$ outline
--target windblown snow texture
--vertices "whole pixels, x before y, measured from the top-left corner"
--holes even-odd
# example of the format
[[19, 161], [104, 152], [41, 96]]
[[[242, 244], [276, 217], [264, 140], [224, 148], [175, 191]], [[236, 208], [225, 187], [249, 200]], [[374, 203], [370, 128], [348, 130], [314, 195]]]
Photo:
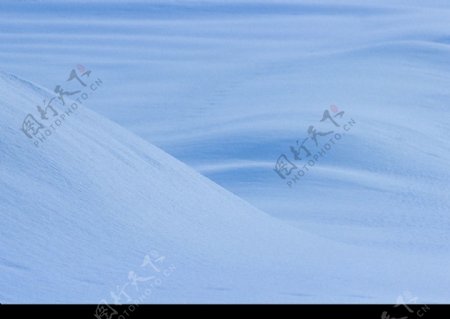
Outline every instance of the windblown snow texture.
[[[175, 270], [142, 302], [372, 302], [395, 303], [402, 292], [409, 291], [421, 302], [449, 302], [450, 152], [449, 66], [450, 12], [448, 0], [305, 1], [223, 0], [185, 1], [53, 0], [25, 1], [5, 0], [0, 2], [0, 70], [4, 70], [0, 82], [0, 302], [111, 302], [111, 292], [129, 281], [130, 271], [139, 272], [142, 259], [156, 249]], [[105, 85], [71, 116], [37, 149], [21, 130], [22, 120], [50, 95], [47, 90], [8, 74], [15, 74], [53, 91], [76, 64], [83, 64], [103, 79]], [[306, 129], [317, 122], [332, 103], [356, 121], [356, 126], [291, 189], [273, 170], [276, 160], [281, 153], [291, 156], [290, 147], [307, 135]]]
[[394, 287], [408, 287], [433, 301], [444, 300], [448, 285], [447, 274], [448, 256], [431, 254], [419, 260], [412, 254], [360, 248], [327, 240], [305, 233], [258, 210], [162, 151], [115, 124], [85, 108], [79, 108], [41, 147], [36, 148], [19, 128], [23, 119], [42, 99], [49, 99], [51, 94], [29, 82], [2, 73], [0, 80], [1, 176], [0, 208], [2, 219], [0, 236], [0, 297], [3, 302], [97, 302], [105, 298], [127, 279], [129, 272], [140, 265], [144, 256], [151, 250], [160, 251], [176, 269], [160, 288], [155, 290], [145, 302], [289, 302], [360, 301], [387, 301]]

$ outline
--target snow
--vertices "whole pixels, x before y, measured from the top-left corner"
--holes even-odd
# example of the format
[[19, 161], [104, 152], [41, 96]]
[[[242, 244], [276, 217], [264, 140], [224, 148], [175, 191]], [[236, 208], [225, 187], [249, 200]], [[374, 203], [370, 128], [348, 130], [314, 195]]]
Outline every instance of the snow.
[[[131, 1], [128, 5], [114, 0], [94, 1], [3, 1], [0, 5], [0, 67], [3, 71], [0, 82], [0, 212], [4, 220], [0, 227], [0, 302], [98, 302], [102, 299], [111, 300], [110, 291], [127, 282], [130, 271], [140, 272], [143, 257], [155, 249], [177, 268], [144, 302], [394, 302], [403, 291], [411, 291], [422, 302], [448, 302], [450, 201], [449, 174], [450, 146], [447, 129], [450, 123], [448, 88], [450, 84], [448, 61], [450, 12], [447, 1], [314, 1]], [[52, 90], [78, 62], [88, 66], [105, 84], [38, 149], [20, 130], [23, 120], [50, 92], [10, 74], [14, 73]], [[277, 157], [306, 134], [308, 126], [317, 123], [330, 104], [335, 104], [358, 124], [292, 189], [272, 171]]]
[[[0, 209], [2, 213], [0, 257], [1, 277], [0, 295], [2, 302], [96, 302], [109, 297], [110, 292], [127, 280], [128, 273], [141, 265], [142, 259], [151, 249], [162, 253], [176, 269], [159, 290], [155, 290], [146, 302], [291, 302], [356, 301], [363, 297], [378, 302], [386, 299], [394, 285], [407, 285], [436, 300], [441, 300], [448, 283], [445, 275], [448, 256], [434, 256], [419, 261], [423, 267], [414, 266], [415, 255], [404, 254], [400, 261], [396, 250], [395, 264], [389, 251], [368, 250], [333, 242], [301, 231], [258, 210], [157, 148], [115, 124], [85, 108], [80, 108], [46, 143], [37, 148], [19, 129], [25, 114], [34, 112], [37, 102], [51, 97], [51, 93], [17, 77], [1, 74], [1, 132], [2, 140]], [[430, 281], [436, 283], [431, 291], [426, 290]]]

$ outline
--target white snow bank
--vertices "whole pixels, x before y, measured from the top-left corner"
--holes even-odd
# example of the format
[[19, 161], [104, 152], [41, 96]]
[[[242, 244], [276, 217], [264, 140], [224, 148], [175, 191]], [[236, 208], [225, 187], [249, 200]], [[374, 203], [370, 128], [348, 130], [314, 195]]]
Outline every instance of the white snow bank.
[[[67, 115], [64, 121], [39, 148], [20, 130], [26, 114], [38, 114], [35, 106], [52, 95], [47, 91], [16, 77], [1, 73], [0, 79], [0, 211], [2, 218], [0, 225], [0, 303], [30, 303], [41, 302], [96, 303], [103, 299], [113, 302], [110, 292], [125, 287], [122, 302], [128, 301], [126, 296], [143, 303], [163, 302], [390, 302], [404, 290], [414, 291], [424, 301], [428, 298], [436, 303], [445, 299], [450, 280], [447, 275], [448, 256], [418, 259], [406, 252], [404, 258], [396, 257], [393, 264], [387, 251], [368, 250], [329, 241], [304, 233], [261, 212], [172, 157], [113, 123], [80, 106], [73, 114]], [[149, 266], [141, 267], [147, 255], [156, 259], [156, 251], [166, 259], [156, 261], [159, 272]], [[149, 293], [145, 293], [156, 278], [161, 281]], [[57, 106], [59, 114], [64, 113], [68, 107]], [[131, 283], [133, 278], [140, 278], [135, 287]]]

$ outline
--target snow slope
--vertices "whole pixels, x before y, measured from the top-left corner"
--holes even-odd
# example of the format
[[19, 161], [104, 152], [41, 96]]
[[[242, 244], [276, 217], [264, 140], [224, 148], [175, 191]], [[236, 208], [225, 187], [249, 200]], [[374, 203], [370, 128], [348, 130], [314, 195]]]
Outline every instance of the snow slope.
[[[52, 96], [47, 90], [8, 74], [0, 73], [0, 215], [0, 302], [5, 303], [40, 303], [44, 302], [95, 303], [104, 299], [111, 303], [111, 292], [128, 282], [131, 270], [143, 277], [141, 265], [145, 256], [156, 250], [165, 257], [164, 264], [171, 267], [171, 272], [157, 288], [138, 302], [390, 302], [401, 292], [408, 289], [421, 296], [421, 301], [448, 302], [448, 254], [423, 254], [419, 260], [416, 254], [407, 251], [393, 252], [381, 249], [365, 249], [352, 245], [338, 243], [305, 233], [256, 209], [164, 152], [117, 125], [85, 108], [80, 106], [42, 146], [37, 149], [20, 129], [24, 116], [35, 111], [36, 105]], [[137, 287], [127, 286], [128, 295], [135, 299], [143, 294]], [[138, 282], [142, 288], [150, 282]]]
[[[378, 246], [417, 251], [417, 259], [425, 251], [448, 254], [448, 229], [450, 225], [449, 173], [450, 147], [447, 130], [450, 124], [449, 95], [450, 80], [449, 55], [450, 6], [448, 1], [386, 0], [367, 1], [345, 0], [232, 0], [139, 1], [95, 0], [25, 1], [5, 0], [0, 2], [0, 68], [52, 88], [65, 79], [71, 68], [78, 63], [88, 66], [105, 81], [104, 91], [88, 101], [91, 108], [173, 155], [229, 190], [271, 215], [288, 220], [306, 230], [335, 240], [369, 247]], [[273, 171], [276, 158], [300, 138], [304, 137], [308, 126], [317, 122], [324, 109], [335, 103], [357, 121], [357, 127], [302, 182], [291, 189]]]

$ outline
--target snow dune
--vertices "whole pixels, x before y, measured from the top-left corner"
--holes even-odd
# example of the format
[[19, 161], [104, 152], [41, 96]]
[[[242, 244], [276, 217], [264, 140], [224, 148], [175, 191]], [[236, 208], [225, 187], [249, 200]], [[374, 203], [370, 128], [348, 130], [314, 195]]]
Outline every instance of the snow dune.
[[[127, 297], [143, 302], [390, 302], [405, 289], [420, 295], [422, 301], [431, 300], [437, 302], [446, 300], [450, 281], [447, 275], [448, 255], [424, 254], [419, 261], [414, 253], [361, 248], [324, 239], [301, 231], [258, 210], [156, 147], [110, 121], [81, 106], [38, 148], [20, 129], [25, 115], [36, 112], [36, 105], [51, 97], [49, 91], [12, 75], [0, 73], [0, 211], [2, 218], [0, 225], [0, 302], [5, 303], [47, 303], [54, 302], [83, 303], [112, 302], [110, 293], [127, 284], [134, 273], [140, 276], [139, 286], [127, 286]], [[160, 284], [143, 298], [142, 289], [150, 283], [149, 274], [143, 275], [143, 260], [156, 251], [165, 258], [160, 267], [170, 271]], [[60, 105], [57, 110], [62, 114], [67, 108]]]

